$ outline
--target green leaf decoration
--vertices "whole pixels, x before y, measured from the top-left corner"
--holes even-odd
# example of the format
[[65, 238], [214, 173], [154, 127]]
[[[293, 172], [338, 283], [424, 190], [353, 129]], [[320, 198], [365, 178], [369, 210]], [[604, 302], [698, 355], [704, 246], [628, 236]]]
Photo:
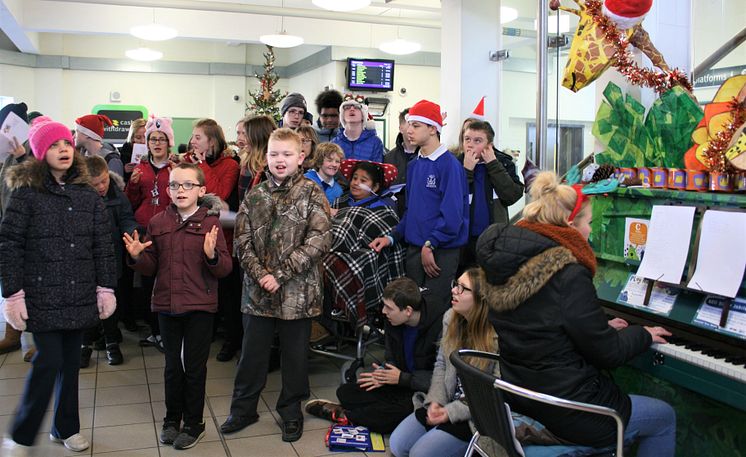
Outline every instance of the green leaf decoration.
[[682, 168], [684, 154], [691, 145], [691, 134], [703, 115], [703, 111], [686, 91], [678, 86], [666, 92], [652, 104], [646, 118], [644, 106], [630, 95], [624, 95], [618, 86], [610, 82], [604, 90], [605, 99], [598, 108], [596, 119], [592, 128], [592, 134], [607, 148], [597, 156], [597, 163], [602, 164], [608, 163], [620, 167], [644, 167], [663, 166], [671, 168]]

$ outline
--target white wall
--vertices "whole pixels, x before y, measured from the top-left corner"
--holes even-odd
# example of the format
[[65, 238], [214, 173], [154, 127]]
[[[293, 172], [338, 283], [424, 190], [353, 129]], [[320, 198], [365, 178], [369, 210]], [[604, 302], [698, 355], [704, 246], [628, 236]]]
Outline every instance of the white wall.
[[[56, 69], [33, 69], [0, 64], [0, 94], [14, 96], [17, 101], [25, 101], [31, 109], [40, 111], [68, 125], [72, 125], [76, 117], [90, 112], [95, 105], [109, 103], [109, 93], [114, 90], [119, 91], [122, 97], [121, 104], [145, 105], [151, 113], [172, 117], [212, 117], [223, 126], [229, 139], [235, 138], [235, 123], [244, 116], [244, 104], [248, 86], [253, 87], [259, 86], [256, 79], [237, 76], [182, 75], [164, 74], [66, 70]], [[240, 101], [233, 101], [234, 95], [240, 95]]]

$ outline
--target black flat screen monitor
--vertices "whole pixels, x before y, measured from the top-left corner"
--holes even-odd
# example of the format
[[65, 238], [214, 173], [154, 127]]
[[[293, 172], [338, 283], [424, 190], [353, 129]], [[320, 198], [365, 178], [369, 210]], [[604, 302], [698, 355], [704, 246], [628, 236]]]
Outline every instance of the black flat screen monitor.
[[368, 59], [348, 58], [347, 67], [347, 87], [352, 90], [375, 91], [392, 91], [394, 79], [394, 61], [381, 59]]

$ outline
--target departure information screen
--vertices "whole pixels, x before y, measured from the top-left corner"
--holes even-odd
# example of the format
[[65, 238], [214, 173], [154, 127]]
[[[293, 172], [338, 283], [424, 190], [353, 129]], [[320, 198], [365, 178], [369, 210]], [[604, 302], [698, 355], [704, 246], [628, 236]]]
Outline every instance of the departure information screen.
[[348, 61], [348, 88], [355, 89], [379, 91], [388, 91], [393, 90], [394, 60], [377, 60], [355, 59], [350, 58]]

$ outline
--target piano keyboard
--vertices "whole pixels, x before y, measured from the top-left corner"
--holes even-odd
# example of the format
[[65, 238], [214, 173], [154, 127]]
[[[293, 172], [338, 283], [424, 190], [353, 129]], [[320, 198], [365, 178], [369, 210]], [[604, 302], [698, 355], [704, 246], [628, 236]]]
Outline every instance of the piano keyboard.
[[691, 364], [735, 380], [741, 382], [746, 383], [746, 357], [738, 356], [730, 356], [720, 351], [708, 349], [706, 347], [675, 338], [669, 338], [669, 344], [661, 344], [655, 343], [651, 345], [651, 349], [659, 353]]

